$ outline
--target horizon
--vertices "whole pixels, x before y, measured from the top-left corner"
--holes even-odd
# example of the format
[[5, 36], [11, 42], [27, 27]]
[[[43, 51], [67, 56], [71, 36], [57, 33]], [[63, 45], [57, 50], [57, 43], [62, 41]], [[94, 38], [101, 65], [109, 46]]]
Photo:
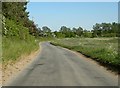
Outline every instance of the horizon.
[[116, 2], [29, 2], [27, 6], [27, 11], [31, 13], [29, 13], [30, 17], [28, 17], [36, 23], [34, 24], [38, 24], [38, 27], [43, 28], [41, 27], [45, 26], [49, 27], [52, 31], [57, 31], [59, 30], [61, 26], [65, 26], [71, 28], [76, 27], [74, 28], [82, 27], [84, 29], [88, 30], [92, 30], [93, 25], [95, 25], [97, 23], [107, 23], [118, 22], [118, 3]]

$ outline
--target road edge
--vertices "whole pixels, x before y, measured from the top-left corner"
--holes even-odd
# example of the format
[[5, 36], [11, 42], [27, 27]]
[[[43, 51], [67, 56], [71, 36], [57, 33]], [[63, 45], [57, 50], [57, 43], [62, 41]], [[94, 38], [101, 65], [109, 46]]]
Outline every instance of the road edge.
[[4, 72], [2, 69], [2, 86], [6, 85], [11, 81], [13, 77], [16, 77], [21, 71], [22, 73], [22, 70], [26, 68], [29, 64], [33, 62], [34, 60], [38, 55], [41, 51], [42, 50], [41, 45], [41, 41], [39, 44], [39, 49], [38, 49], [34, 51], [33, 51], [29, 54], [21, 55], [19, 58], [21, 59], [19, 61], [15, 62], [16, 63], [12, 65], [8, 65], [8, 67]]

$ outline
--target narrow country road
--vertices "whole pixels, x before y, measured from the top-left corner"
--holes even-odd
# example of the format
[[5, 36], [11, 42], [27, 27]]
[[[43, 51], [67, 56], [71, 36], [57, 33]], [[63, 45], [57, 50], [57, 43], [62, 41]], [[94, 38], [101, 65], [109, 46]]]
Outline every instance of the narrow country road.
[[80, 56], [66, 49], [56, 46], [51, 45], [49, 42], [45, 42], [41, 44], [42, 49], [40, 53], [34, 61], [30, 64], [19, 74], [9, 83], [6, 85], [11, 86], [117, 86], [118, 84], [118, 80], [117, 76], [107, 71], [101, 66], [100, 66], [92, 61], [82, 58], [82, 56]]

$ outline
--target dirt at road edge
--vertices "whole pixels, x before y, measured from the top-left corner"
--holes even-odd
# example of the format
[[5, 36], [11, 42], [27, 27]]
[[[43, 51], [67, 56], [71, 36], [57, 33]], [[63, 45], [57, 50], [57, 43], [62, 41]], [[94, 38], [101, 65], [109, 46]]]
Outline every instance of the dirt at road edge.
[[25, 68], [29, 63], [33, 61], [40, 51], [40, 48], [39, 50], [32, 52], [28, 55], [29, 54], [21, 55], [23, 56], [19, 57], [20, 59], [14, 63], [11, 63], [11, 62], [6, 66], [2, 66], [2, 71], [0, 71], [2, 74], [2, 79], [0, 79], [0, 85], [3, 85], [7, 83], [11, 78], [11, 77], [16, 76], [20, 71], [21, 73], [21, 70]]

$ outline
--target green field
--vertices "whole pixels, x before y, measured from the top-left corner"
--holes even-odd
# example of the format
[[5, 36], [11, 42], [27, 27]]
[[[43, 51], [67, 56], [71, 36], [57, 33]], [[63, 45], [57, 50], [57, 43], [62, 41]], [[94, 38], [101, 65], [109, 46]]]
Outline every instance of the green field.
[[57, 45], [73, 50], [81, 53], [87, 56], [88, 57], [90, 57], [95, 60], [101, 63], [102, 64], [106, 65], [113, 68], [118, 69], [120, 65], [120, 58], [118, 56], [118, 39], [116, 38], [66, 38], [64, 39], [57, 39], [51, 42], [52, 44]]

